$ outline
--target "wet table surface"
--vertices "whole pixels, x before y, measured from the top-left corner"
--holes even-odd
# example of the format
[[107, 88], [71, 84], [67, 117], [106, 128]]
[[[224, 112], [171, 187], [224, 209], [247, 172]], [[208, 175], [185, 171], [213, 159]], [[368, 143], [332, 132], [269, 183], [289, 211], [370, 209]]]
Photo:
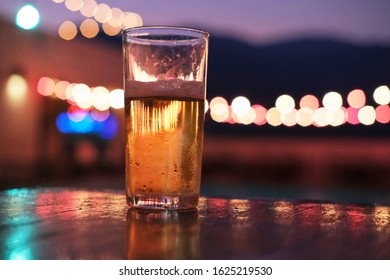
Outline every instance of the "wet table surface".
[[309, 202], [210, 198], [202, 197], [197, 211], [183, 212], [151, 212], [130, 210], [125, 203], [124, 193], [113, 190], [99, 190], [52, 188], [29, 188], [0, 191], [0, 259], [172, 259], [390, 259], [390, 207], [375, 205], [340, 204]]

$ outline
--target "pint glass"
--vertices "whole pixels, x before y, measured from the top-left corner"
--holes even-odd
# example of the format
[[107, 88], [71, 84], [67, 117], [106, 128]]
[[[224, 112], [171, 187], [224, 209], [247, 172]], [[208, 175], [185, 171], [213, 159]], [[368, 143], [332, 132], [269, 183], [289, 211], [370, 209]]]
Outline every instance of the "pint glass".
[[125, 148], [126, 168], [126, 189], [127, 203], [131, 206], [137, 208], [164, 209], [189, 209], [196, 208], [199, 199], [202, 161], [205, 100], [208, 45], [208, 33], [199, 30], [177, 27], [140, 27], [128, 29], [123, 32], [124, 78], [125, 102], [126, 142]]

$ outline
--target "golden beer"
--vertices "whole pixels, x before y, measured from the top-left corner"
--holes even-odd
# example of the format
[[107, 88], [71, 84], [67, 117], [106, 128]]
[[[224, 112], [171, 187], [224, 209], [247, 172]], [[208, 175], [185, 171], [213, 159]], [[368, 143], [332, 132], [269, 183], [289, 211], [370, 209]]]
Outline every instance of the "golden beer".
[[161, 81], [148, 82], [130, 81], [126, 84], [125, 101], [126, 131], [126, 191], [128, 204], [140, 208], [155, 208], [182, 209], [195, 208], [198, 202], [200, 187], [203, 141], [204, 111], [204, 82], [173, 79]]

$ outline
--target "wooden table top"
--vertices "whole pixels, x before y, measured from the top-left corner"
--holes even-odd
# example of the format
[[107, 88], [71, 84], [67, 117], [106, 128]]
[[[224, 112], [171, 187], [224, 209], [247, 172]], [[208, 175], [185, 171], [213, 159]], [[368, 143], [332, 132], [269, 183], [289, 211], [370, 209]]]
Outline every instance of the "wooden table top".
[[132, 210], [126, 205], [124, 192], [116, 190], [104, 190], [53, 188], [17, 188], [0, 192], [0, 259], [61, 259], [196, 259], [374, 259], [390, 259], [390, 207], [377, 205], [336, 204], [314, 202], [211, 198], [201, 197], [198, 210], [186, 212], [162, 211], [157, 212]]

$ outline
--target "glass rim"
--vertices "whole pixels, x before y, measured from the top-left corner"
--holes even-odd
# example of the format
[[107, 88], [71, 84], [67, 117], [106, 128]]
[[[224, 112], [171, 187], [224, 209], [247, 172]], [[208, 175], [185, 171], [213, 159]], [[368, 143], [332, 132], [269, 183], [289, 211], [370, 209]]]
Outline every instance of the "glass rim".
[[[161, 44], [174, 42], [177, 43], [185, 43], [197, 41], [202, 40], [208, 40], [210, 34], [207, 32], [199, 29], [181, 26], [176, 26], [153, 25], [149, 26], [140, 26], [136, 27], [128, 28], [122, 31], [122, 38], [131, 40], [133, 42], [150, 44], [151, 43]], [[147, 37], [151, 35], [165, 35], [178, 36], [175, 38], [165, 39], [157, 38], [159, 39]], [[180, 36], [188, 36], [185, 38], [180, 38]]]

